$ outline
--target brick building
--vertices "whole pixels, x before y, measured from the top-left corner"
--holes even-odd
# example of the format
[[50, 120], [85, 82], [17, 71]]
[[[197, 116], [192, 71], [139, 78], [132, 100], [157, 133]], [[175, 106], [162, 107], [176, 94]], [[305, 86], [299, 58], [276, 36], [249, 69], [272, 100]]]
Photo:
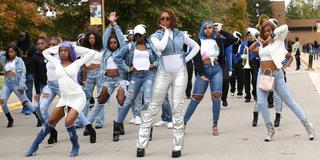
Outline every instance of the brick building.
[[271, 3], [273, 18], [274, 18], [278, 19], [279, 25], [286, 24], [289, 26], [289, 31], [290, 31], [287, 37], [288, 40], [294, 41], [294, 37], [299, 37], [300, 41], [301, 44], [314, 42], [316, 39], [319, 43], [320, 41], [320, 32], [317, 32], [317, 26], [316, 28], [317, 21], [319, 24], [320, 19], [287, 19], [286, 17], [285, 6], [285, 2], [283, 1], [272, 1]]

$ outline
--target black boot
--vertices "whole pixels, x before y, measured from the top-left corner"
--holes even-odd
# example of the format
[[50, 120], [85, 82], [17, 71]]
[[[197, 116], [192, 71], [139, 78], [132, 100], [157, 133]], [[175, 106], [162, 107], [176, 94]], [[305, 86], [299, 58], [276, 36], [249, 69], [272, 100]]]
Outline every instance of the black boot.
[[137, 148], [137, 155], [135, 156], [140, 157], [144, 157], [145, 153], [145, 149], [143, 149]]
[[153, 129], [153, 127], [151, 127], [150, 132], [149, 141], [152, 141]]
[[173, 150], [172, 153], [172, 158], [177, 158], [181, 156], [181, 151], [177, 151]]
[[120, 133], [120, 123], [118, 123], [114, 121], [113, 130], [113, 142], [115, 142], [119, 141]]
[[[83, 136], [89, 136], [90, 135], [90, 131], [88, 127], [88, 124], [87, 126], [86, 124], [85, 129], [83, 133]], [[90, 123], [91, 127], [93, 126], [91, 125]]]
[[276, 113], [276, 116], [274, 122], [274, 127], [279, 127], [280, 123], [281, 114], [280, 113]]
[[119, 123], [120, 125], [120, 135], [125, 135], [125, 132], [123, 123]]
[[57, 130], [54, 128], [53, 127], [50, 131], [50, 136], [48, 140], [47, 139], [48, 144], [58, 143], [57, 142]]
[[255, 127], [257, 126], [258, 118], [259, 113], [257, 112], [253, 112], [253, 117], [252, 126]]
[[10, 113], [11, 112], [5, 113], [6, 116], [8, 121], [7, 128], [9, 128], [13, 126], [14, 119], [12, 117]]
[[[89, 140], [90, 138], [90, 143], [95, 143], [96, 141], [96, 133], [94, 129], [91, 124], [89, 124], [85, 126], [85, 131], [87, 130], [89, 134], [87, 134], [91, 136], [90, 137]], [[85, 132], [83, 133], [85, 134]]]
[[37, 115], [35, 111], [33, 113], [35, 116], [37, 120], [37, 127], [41, 127], [42, 126], [42, 122], [38, 115]]

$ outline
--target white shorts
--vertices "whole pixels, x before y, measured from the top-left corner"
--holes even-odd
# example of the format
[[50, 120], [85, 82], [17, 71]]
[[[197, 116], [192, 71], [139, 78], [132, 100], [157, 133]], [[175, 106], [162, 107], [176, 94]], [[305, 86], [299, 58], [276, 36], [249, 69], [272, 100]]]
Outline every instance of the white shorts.
[[86, 104], [86, 97], [84, 92], [80, 94], [70, 95], [61, 95], [61, 97], [57, 105], [55, 106], [58, 107], [63, 107], [67, 106], [72, 108], [74, 109], [80, 114], [84, 108]]

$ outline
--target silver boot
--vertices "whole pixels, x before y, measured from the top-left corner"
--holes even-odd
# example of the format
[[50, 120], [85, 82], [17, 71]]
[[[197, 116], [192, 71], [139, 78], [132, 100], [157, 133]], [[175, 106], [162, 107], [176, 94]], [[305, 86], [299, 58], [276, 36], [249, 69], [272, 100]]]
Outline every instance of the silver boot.
[[301, 122], [306, 130], [309, 137], [310, 142], [312, 140], [314, 140], [314, 135], [315, 137], [314, 132], [314, 130], [312, 124], [306, 119], [302, 120], [301, 121]]
[[275, 133], [274, 127], [272, 123], [272, 122], [268, 123], [266, 125], [268, 132], [268, 134], [264, 141], [266, 142], [270, 142], [272, 139]]

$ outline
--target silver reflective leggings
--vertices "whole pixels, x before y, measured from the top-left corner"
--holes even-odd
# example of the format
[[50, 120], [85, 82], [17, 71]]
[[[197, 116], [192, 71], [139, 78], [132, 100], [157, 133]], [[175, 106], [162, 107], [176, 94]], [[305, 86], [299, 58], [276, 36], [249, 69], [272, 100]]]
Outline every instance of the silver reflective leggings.
[[184, 127], [183, 118], [184, 114], [183, 105], [187, 81], [187, 74], [186, 69], [182, 69], [184, 70], [177, 73], [168, 73], [158, 69], [154, 83], [153, 91], [151, 101], [149, 106], [142, 116], [142, 123], [140, 127], [137, 143], [137, 148], [145, 148], [148, 143], [150, 132], [152, 126], [155, 118], [159, 111], [170, 86], [172, 87], [172, 106], [173, 128], [173, 137], [174, 135], [173, 144], [173, 150], [178, 151], [182, 150], [184, 141]]

